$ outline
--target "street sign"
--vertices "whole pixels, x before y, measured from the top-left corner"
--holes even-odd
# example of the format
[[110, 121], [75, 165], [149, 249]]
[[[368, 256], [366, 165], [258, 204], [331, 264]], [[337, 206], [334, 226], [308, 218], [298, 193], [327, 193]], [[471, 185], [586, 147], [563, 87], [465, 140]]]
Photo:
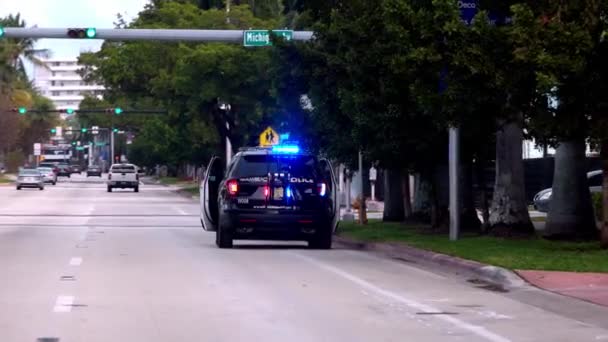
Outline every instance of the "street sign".
[[99, 131], [99, 127], [97, 126], [93, 126], [92, 129], [92, 134], [96, 135], [99, 133], [98, 129]]
[[34, 146], [34, 155], [36, 156], [40, 156], [41, 154], [41, 144], [39, 143], [35, 143]]
[[[243, 45], [246, 47], [256, 47], [271, 46], [270, 34], [268, 30], [246, 30], [243, 34]], [[290, 41], [293, 39], [293, 30], [272, 30], [273, 33], [284, 38], [285, 40]]]
[[98, 142], [94, 145], [99, 146], [105, 146], [108, 144], [105, 142]]
[[265, 130], [264, 130], [260, 136], [260, 146], [270, 146], [279, 144], [279, 140], [280, 136], [275, 130], [270, 127], [269, 127]]
[[372, 181], [376, 181], [377, 179], [377, 170], [373, 167], [371, 167], [369, 171], [369, 180]]
[[466, 25], [470, 25], [478, 11], [477, 5], [477, 0], [459, 0], [458, 2], [458, 6], [460, 10], [461, 14], [461, 19]]

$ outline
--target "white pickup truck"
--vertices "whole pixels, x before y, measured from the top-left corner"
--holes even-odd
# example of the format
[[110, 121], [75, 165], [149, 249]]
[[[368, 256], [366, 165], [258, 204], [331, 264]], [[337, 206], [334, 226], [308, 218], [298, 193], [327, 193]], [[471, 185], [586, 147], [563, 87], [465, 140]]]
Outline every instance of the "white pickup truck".
[[114, 188], [132, 188], [135, 192], [139, 192], [139, 176], [138, 171], [136, 166], [132, 164], [113, 164], [110, 169], [108, 177], [107, 186], [107, 191], [111, 193]]

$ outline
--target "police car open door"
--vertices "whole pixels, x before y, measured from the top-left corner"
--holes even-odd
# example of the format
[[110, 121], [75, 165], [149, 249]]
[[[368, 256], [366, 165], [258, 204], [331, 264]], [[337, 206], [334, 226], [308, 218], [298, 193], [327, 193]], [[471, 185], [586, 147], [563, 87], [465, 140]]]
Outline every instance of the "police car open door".
[[338, 200], [338, 193], [337, 184], [333, 168], [329, 160], [325, 159], [321, 159], [319, 162], [324, 180], [327, 184], [326, 195], [329, 201], [330, 207], [328, 208], [332, 226], [332, 230], [335, 231], [339, 222], [340, 210], [340, 206]]
[[203, 227], [206, 231], [216, 231], [219, 219], [218, 195], [219, 193], [220, 184], [224, 175], [224, 164], [220, 157], [213, 157], [209, 163], [203, 179], [200, 186], [201, 220]]

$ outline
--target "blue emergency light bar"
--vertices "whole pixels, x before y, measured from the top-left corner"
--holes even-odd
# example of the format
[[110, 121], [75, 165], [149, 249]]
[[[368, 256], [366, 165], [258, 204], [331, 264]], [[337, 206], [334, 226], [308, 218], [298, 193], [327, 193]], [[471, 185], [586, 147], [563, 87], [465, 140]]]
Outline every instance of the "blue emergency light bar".
[[274, 153], [293, 154], [297, 154], [301, 151], [300, 150], [299, 146], [295, 145], [276, 145], [272, 147], [272, 152]]

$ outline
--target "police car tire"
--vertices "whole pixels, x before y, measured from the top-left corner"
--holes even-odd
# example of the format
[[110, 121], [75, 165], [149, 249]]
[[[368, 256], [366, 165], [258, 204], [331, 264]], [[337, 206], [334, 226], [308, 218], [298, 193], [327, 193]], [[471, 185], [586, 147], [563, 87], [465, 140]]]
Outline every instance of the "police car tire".
[[232, 232], [230, 231], [230, 227], [220, 224], [217, 229], [216, 234], [216, 244], [219, 248], [224, 249], [228, 249], [233, 247], [233, 241]]
[[309, 248], [316, 249], [331, 249], [332, 243], [332, 234], [333, 236], [332, 230], [327, 227], [326, 228], [316, 232], [314, 237], [308, 241]]

